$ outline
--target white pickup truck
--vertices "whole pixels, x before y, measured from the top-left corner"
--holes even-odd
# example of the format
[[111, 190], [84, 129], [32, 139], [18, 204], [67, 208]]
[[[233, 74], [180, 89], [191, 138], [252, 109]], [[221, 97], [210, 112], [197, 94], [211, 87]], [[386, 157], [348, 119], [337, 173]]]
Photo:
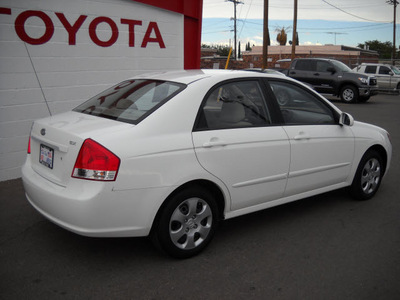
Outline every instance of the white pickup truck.
[[400, 70], [395, 66], [385, 64], [367, 63], [362, 63], [362, 64], [353, 69], [353, 71], [361, 73], [369, 74], [373, 74], [377, 78], [377, 82], [379, 87], [379, 89], [383, 89], [400, 90]]

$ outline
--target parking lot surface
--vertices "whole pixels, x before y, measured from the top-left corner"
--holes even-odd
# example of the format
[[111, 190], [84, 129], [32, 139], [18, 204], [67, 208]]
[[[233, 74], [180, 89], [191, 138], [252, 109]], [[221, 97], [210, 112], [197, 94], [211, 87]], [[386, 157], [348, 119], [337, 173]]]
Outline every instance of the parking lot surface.
[[346, 299], [400, 299], [400, 194], [399, 190], [400, 166], [400, 96], [381, 94], [364, 104], [344, 104], [334, 101], [339, 108], [352, 114], [356, 120], [371, 123], [382, 127], [390, 132], [393, 145], [393, 155], [391, 167], [377, 194], [372, 200], [361, 202], [352, 200], [345, 190], [339, 190], [223, 222], [209, 247], [199, 256], [185, 260], [176, 260], [163, 255], [155, 249], [147, 238], [127, 238], [99, 239], [78, 236], [50, 223], [35, 211], [26, 200], [20, 179], [0, 183], [0, 299]]

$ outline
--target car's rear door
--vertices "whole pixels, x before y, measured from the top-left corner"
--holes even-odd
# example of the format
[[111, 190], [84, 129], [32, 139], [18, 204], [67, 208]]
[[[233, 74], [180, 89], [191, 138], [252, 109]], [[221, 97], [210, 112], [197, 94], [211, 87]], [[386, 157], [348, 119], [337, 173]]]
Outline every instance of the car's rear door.
[[316, 66], [316, 64], [314, 60], [304, 59], [298, 59], [300, 60], [295, 60], [291, 66], [291, 67], [288, 72], [289, 77], [293, 78], [298, 80], [309, 84], [313, 84], [313, 83], [311, 75], [315, 70]]
[[280, 198], [283, 196], [289, 170], [290, 152], [290, 146], [285, 132], [281, 126], [273, 126], [270, 110], [266, 105], [262, 89], [262, 83], [256, 79], [225, 82], [211, 89], [202, 103], [193, 133], [193, 141], [195, 150], [199, 163], [209, 172], [223, 181], [229, 190], [231, 198], [231, 210], [237, 210]]

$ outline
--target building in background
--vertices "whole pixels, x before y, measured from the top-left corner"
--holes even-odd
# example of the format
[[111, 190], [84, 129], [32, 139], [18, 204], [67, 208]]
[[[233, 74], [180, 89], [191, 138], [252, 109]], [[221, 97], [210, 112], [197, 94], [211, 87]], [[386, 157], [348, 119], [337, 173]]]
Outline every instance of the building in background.
[[[378, 63], [378, 53], [375, 51], [340, 45], [317, 45], [309, 46], [301, 45], [296, 47], [296, 58], [315, 57], [336, 59], [341, 61], [352, 68], [363, 62]], [[268, 46], [268, 68], [287, 68], [290, 66], [290, 62], [292, 46]], [[242, 53], [242, 59], [237, 61], [230, 61], [228, 68], [233, 69], [260, 68], [262, 67], [262, 46], [253, 46], [251, 51], [246, 51]], [[216, 68], [217, 64], [220, 68], [225, 68], [226, 58], [204, 56], [202, 54], [201, 67], [204, 68]]]

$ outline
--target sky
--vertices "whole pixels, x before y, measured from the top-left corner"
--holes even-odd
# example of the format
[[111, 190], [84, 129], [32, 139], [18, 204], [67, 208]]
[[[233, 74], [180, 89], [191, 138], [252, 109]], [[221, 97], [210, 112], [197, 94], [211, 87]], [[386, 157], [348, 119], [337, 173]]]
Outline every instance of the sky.
[[[300, 45], [318, 45], [333, 44], [351, 46], [356, 46], [366, 41], [377, 40], [382, 42], [393, 41], [393, 18], [394, 6], [386, 4], [387, 0], [298, 0], [297, 27]], [[233, 44], [234, 36], [234, 23], [233, 19], [234, 13], [234, 3], [226, 0], [203, 0], [202, 43], [208, 44], [225, 45]], [[262, 46], [263, 34], [263, 20], [264, 0], [240, 0], [241, 4], [237, 4], [237, 40], [241, 42], [243, 51], [246, 43], [250, 42], [251, 45]], [[294, 0], [269, 0], [269, 19], [268, 23], [271, 45], [276, 45], [277, 29], [284, 27], [288, 29], [288, 41], [292, 39], [292, 35], [294, 8]], [[396, 16], [396, 46], [400, 45], [400, 17], [399, 4]]]

